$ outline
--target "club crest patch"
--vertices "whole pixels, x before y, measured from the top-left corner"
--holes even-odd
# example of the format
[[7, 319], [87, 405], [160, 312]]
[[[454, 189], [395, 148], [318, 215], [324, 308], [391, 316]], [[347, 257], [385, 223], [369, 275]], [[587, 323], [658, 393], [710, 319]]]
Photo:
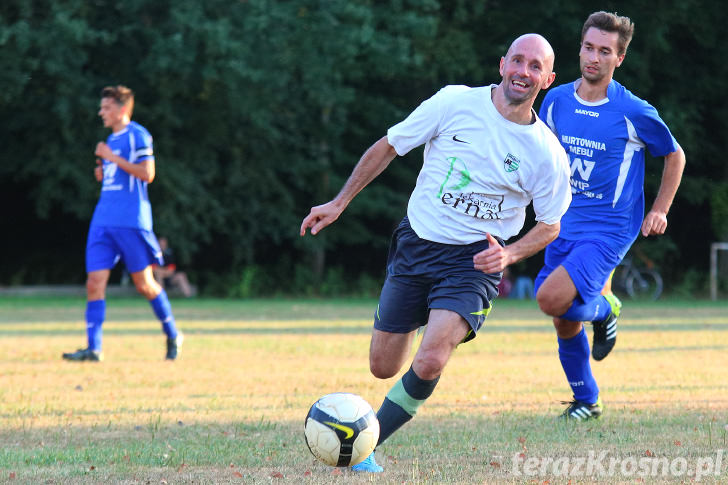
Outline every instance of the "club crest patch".
[[520, 165], [520, 161], [516, 157], [509, 153], [508, 154], [504, 161], [504, 167], [506, 172], [512, 172], [517, 171]]

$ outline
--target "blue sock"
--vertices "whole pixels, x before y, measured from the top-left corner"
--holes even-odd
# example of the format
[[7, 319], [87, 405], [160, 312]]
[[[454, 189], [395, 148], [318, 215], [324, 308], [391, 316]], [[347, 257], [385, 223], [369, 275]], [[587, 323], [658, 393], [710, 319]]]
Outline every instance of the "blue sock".
[[102, 326], [105, 319], [105, 300], [88, 301], [86, 309], [85, 316], [87, 326], [86, 328], [88, 344], [88, 348], [95, 351], [100, 351], [102, 346]]
[[593, 376], [590, 365], [590, 351], [588, 339], [583, 327], [581, 332], [575, 336], [569, 339], [564, 339], [558, 338], [559, 350], [559, 355], [562, 366], [572, 390], [575, 399], [589, 404], [593, 404], [598, 400], [599, 390], [597, 384]]
[[577, 297], [569, 308], [560, 318], [571, 321], [598, 321], [606, 319], [611, 311], [611, 306], [604, 296], [601, 295], [596, 298], [586, 303]]
[[155, 314], [162, 324], [163, 332], [170, 338], [176, 338], [178, 334], [175, 324], [175, 321], [172, 312], [171, 306], [166, 293], [164, 289], [162, 289], [159, 295], [153, 299], [149, 301], [153, 309]]
[[383, 442], [394, 432], [414, 417], [418, 409], [432, 393], [440, 377], [430, 380], [424, 380], [417, 376], [411, 366], [409, 369], [388, 393], [377, 413], [377, 417], [380, 424], [380, 434], [377, 446]]

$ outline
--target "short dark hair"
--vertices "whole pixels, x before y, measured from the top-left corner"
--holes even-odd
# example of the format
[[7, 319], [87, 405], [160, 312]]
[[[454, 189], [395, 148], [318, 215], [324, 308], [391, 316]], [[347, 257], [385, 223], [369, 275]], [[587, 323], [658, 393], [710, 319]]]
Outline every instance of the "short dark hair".
[[112, 98], [118, 105], [125, 106], [128, 108], [128, 116], [131, 117], [134, 106], [134, 94], [132, 90], [125, 86], [121, 85], [109, 86], [103, 88], [101, 92], [101, 98]]
[[614, 13], [610, 13], [603, 11], [591, 13], [585, 22], [582, 29], [581, 40], [583, 41], [585, 35], [589, 28], [594, 27], [600, 30], [608, 32], [618, 32], [618, 55], [624, 55], [631, 40], [634, 32], [634, 25], [630, 18], [625, 16], [619, 16]]

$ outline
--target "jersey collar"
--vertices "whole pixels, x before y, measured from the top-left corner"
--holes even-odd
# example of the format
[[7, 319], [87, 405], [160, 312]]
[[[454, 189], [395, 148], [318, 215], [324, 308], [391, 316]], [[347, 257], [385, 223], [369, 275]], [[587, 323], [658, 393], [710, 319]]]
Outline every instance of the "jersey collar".
[[594, 102], [587, 101], [583, 99], [578, 95], [577, 90], [581, 82], [581, 78], [574, 81], [573, 86], [573, 94], [575, 99], [581, 104], [587, 106], [600, 106], [605, 104], [610, 101], [608, 95], [612, 82], [608, 87], [607, 92], [607, 97], [604, 98], [598, 101]]

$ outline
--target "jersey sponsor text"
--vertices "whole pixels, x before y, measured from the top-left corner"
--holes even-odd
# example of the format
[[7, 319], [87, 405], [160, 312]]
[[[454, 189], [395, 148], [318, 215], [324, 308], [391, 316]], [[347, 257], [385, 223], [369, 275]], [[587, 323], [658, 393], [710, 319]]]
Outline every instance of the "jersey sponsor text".
[[599, 117], [599, 113], [597, 112], [584, 109], [580, 109], [578, 108], [573, 112], [576, 114], [580, 114], [590, 116], [595, 118]]
[[606, 147], [605, 143], [593, 140], [573, 136], [563, 135], [561, 137], [562, 142], [566, 144], [576, 146], [594, 149], [597, 150], [606, 151]]
[[501, 207], [504, 199], [504, 195], [492, 195], [472, 192], [467, 194], [463, 193], [457, 195], [447, 192], [441, 195], [441, 200], [444, 205], [449, 206], [470, 216], [478, 219], [501, 220]]

